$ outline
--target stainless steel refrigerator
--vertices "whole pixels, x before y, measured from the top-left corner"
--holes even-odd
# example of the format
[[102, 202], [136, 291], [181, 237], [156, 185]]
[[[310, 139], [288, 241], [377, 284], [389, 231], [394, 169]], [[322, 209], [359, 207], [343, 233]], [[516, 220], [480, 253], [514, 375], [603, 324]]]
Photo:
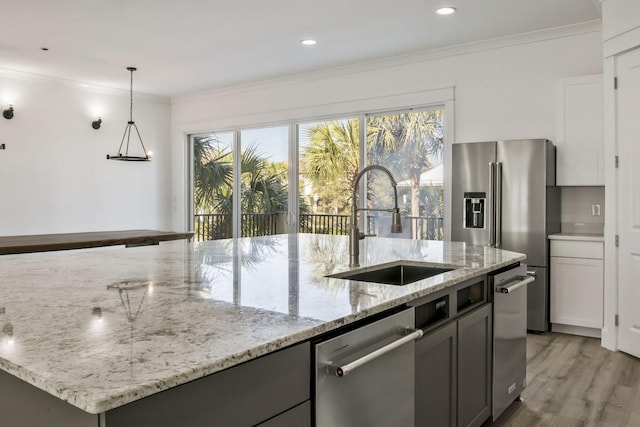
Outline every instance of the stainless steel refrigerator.
[[530, 139], [453, 144], [451, 237], [455, 241], [461, 241], [519, 252], [527, 255], [528, 270], [533, 271], [536, 280], [528, 286], [527, 299], [527, 330], [543, 332], [549, 330], [549, 247], [547, 236], [560, 231], [560, 190], [555, 185], [555, 148], [550, 141], [543, 139]]

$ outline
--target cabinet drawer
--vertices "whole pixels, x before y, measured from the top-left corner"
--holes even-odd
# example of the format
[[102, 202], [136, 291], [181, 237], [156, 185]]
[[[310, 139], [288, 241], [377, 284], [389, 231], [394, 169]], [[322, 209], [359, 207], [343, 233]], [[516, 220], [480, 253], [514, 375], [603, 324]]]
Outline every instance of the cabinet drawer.
[[603, 242], [579, 241], [551, 240], [550, 245], [550, 256], [555, 257], [583, 258], [594, 259], [603, 259]]
[[311, 406], [310, 401], [307, 401], [275, 417], [256, 426], [257, 427], [311, 427]]

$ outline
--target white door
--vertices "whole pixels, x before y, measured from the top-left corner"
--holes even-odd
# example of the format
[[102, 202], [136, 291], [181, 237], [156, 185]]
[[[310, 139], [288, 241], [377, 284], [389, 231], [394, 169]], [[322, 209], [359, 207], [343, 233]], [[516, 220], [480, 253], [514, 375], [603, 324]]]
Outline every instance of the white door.
[[618, 80], [617, 101], [618, 154], [619, 158], [618, 181], [618, 202], [619, 263], [619, 349], [640, 358], [640, 48], [616, 57], [616, 67]]

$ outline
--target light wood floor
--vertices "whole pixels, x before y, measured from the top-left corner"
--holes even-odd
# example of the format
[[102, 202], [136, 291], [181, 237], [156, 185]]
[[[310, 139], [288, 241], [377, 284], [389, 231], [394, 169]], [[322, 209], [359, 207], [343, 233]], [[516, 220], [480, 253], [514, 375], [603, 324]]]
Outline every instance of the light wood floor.
[[640, 427], [640, 360], [621, 352], [611, 352], [601, 347], [599, 339], [552, 333], [542, 335], [528, 334], [527, 341], [527, 387], [522, 395], [522, 402], [515, 401], [495, 423], [487, 422], [482, 427], [516, 427], [539, 426], [570, 427], [585, 426], [618, 427], [628, 426]]

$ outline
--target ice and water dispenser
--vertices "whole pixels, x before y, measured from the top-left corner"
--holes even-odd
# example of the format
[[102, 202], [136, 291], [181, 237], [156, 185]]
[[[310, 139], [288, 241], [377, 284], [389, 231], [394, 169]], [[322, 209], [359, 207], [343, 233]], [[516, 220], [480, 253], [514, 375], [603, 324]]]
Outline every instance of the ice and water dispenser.
[[463, 218], [464, 224], [464, 228], [479, 229], [485, 228], [486, 193], [482, 192], [464, 192], [464, 213]]

